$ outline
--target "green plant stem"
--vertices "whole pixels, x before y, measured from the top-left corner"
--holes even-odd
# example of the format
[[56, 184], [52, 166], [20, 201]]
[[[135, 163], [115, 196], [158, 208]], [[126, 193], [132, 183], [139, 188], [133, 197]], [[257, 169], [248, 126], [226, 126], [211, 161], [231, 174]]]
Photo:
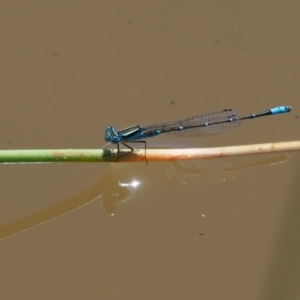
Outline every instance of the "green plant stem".
[[[145, 149], [138, 149], [131, 153], [123, 151], [117, 155], [114, 150], [100, 149], [42, 149], [40, 150], [0, 150], [0, 163], [38, 163], [71, 162], [145, 162]], [[148, 161], [163, 161], [186, 160], [193, 160], [207, 158], [234, 156], [268, 153], [272, 153], [296, 151], [300, 151], [300, 141], [292, 141], [288, 142], [284, 142], [261, 144], [208, 148], [176, 149], [147, 149], [146, 153]]]
[[95, 149], [35, 149], [33, 150], [0, 150], [0, 163], [37, 163], [78, 162], [111, 162], [116, 159], [111, 150]]

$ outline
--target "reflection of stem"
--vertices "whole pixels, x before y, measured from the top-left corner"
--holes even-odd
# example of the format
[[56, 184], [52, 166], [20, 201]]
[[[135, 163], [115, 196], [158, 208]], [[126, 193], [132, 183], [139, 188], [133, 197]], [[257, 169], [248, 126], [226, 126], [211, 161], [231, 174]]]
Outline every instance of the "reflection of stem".
[[[115, 155], [112, 150], [94, 149], [64, 149], [50, 150], [45, 150], [0, 150], [0, 163], [35, 163], [58, 162], [114, 162], [145, 162], [145, 152], [136, 150], [132, 153], [124, 152]], [[292, 141], [290, 142], [283, 142], [262, 144], [246, 145], [224, 147], [208, 148], [178, 149], [147, 149], [146, 153], [148, 161], [164, 161], [187, 160], [194, 160], [208, 158], [247, 155], [251, 154], [274, 153], [300, 150], [300, 141]], [[124, 155], [125, 153], [129, 155]]]
[[95, 200], [99, 197], [99, 190], [95, 185], [89, 189], [66, 200], [47, 208], [12, 222], [4, 225], [0, 227], [0, 240], [21, 232], [41, 224], [65, 214], [76, 209], [85, 205]]
[[237, 175], [237, 171], [243, 170], [256, 167], [271, 165], [276, 165], [280, 163], [284, 163], [288, 158], [288, 154], [281, 154], [274, 157], [262, 160], [256, 162], [248, 163], [237, 166], [233, 166], [227, 161], [223, 159], [216, 161], [203, 159], [198, 161], [178, 161], [171, 163], [167, 171], [168, 176], [172, 181], [176, 181], [182, 184], [219, 184], [230, 181]]
[[283, 154], [281, 155], [263, 160], [257, 162], [245, 164], [235, 167], [229, 168], [225, 168], [222, 170], [227, 171], [233, 171], [247, 169], [255, 167], [263, 166], [268, 165], [277, 165], [277, 164], [286, 162], [288, 158], [288, 156], [287, 154]]
[[[6, 238], [24, 231], [70, 212], [94, 201], [101, 198], [103, 205], [110, 215], [116, 213], [116, 203], [127, 199], [130, 194], [129, 188], [120, 185], [114, 176], [111, 168], [108, 168], [108, 170], [102, 178], [92, 186], [84, 191], [61, 202], [52, 206], [7, 224], [0, 226], [0, 240]], [[108, 181], [111, 184], [107, 184]]]

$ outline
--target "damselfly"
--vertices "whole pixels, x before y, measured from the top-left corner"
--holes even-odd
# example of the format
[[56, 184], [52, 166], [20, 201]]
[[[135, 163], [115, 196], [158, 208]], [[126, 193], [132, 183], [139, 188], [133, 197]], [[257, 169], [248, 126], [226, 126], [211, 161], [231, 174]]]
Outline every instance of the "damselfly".
[[137, 125], [133, 126], [117, 131], [114, 127], [110, 126], [106, 127], [105, 132], [105, 140], [117, 145], [118, 153], [120, 152], [120, 143], [131, 150], [130, 153], [135, 150], [127, 143], [143, 143], [145, 148], [145, 154], [146, 152], [146, 141], [142, 141], [144, 139], [152, 137], [165, 133], [169, 133], [177, 136], [184, 137], [206, 136], [225, 132], [235, 128], [240, 125], [243, 120], [252, 119], [264, 116], [281, 114], [290, 112], [292, 110], [291, 106], [280, 106], [258, 113], [251, 114], [243, 117], [238, 116], [236, 110], [232, 109], [225, 109], [211, 112], [180, 120], [165, 122], [147, 126]]

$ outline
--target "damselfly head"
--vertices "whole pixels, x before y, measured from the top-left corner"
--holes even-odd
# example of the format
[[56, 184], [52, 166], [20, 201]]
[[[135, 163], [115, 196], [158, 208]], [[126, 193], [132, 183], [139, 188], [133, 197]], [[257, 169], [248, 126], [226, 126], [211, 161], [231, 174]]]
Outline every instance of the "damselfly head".
[[108, 126], [107, 128], [106, 126], [105, 133], [105, 140], [108, 142], [112, 142], [110, 143], [116, 144], [120, 142], [120, 137], [116, 131], [114, 127], [110, 126]]

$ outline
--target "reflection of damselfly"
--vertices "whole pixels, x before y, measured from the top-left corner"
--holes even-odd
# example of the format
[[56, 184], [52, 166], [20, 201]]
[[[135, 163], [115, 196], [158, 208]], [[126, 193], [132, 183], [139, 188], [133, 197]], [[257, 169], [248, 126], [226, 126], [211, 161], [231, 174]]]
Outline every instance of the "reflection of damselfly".
[[130, 143], [143, 143], [146, 151], [146, 141], [142, 141], [144, 139], [152, 137], [165, 133], [170, 133], [177, 136], [184, 137], [204, 136], [216, 134], [228, 131], [240, 125], [243, 120], [252, 119], [264, 116], [281, 114], [289, 112], [292, 110], [291, 106], [280, 106], [258, 113], [248, 115], [243, 117], [239, 117], [234, 109], [225, 109], [211, 112], [192, 117], [186, 119], [166, 122], [145, 126], [139, 125], [133, 126], [117, 131], [114, 127], [110, 126], [106, 127], [105, 132], [105, 140], [117, 145], [118, 152], [120, 152], [119, 142], [134, 152], [134, 149], [127, 144]]

